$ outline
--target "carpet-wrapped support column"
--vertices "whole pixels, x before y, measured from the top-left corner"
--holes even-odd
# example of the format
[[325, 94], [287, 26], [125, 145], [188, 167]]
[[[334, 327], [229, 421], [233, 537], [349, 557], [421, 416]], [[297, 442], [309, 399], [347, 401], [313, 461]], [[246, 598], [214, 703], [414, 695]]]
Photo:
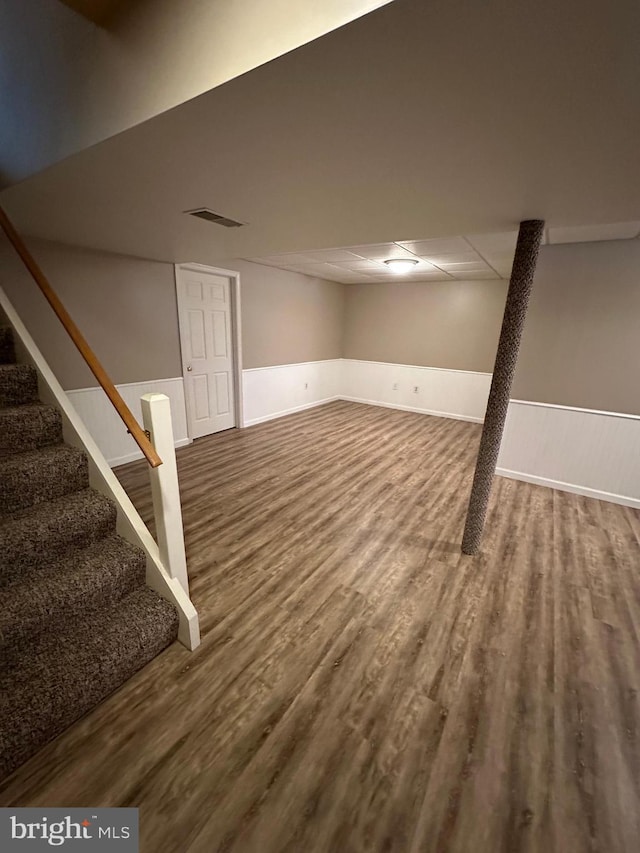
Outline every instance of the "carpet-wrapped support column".
[[544, 220], [528, 220], [520, 223], [519, 232], [491, 385], [468, 509], [462, 545], [462, 553], [470, 555], [477, 554], [480, 545], [491, 489], [501, 443], [515, 369], [544, 227]]

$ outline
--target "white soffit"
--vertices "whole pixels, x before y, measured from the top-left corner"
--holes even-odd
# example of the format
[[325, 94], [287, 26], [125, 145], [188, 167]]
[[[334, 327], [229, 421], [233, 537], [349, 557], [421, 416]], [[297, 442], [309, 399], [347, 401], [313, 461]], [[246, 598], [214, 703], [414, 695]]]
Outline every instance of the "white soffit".
[[632, 239], [640, 236], [640, 221], [615, 223], [601, 225], [589, 225], [548, 228], [549, 242], [553, 244], [605, 241], [609, 240]]
[[[253, 262], [343, 283], [376, 283], [382, 281], [420, 281], [481, 280], [509, 278], [518, 234], [517, 229], [508, 232], [373, 244], [267, 256], [246, 259]], [[640, 221], [621, 223], [550, 228], [545, 230], [543, 244], [629, 239], [640, 237]], [[395, 258], [408, 258], [418, 261], [413, 269], [400, 275], [393, 272], [383, 261]]]
[[[561, 5], [545, 0], [530, 13], [530, 4], [498, 0], [462, 4], [401, 0], [380, 9], [111, 138], [62, 161], [3, 192], [2, 204], [23, 233], [54, 241], [170, 262], [188, 259], [214, 265], [221, 258], [253, 258], [298, 251], [298, 262], [323, 262], [316, 252], [324, 247], [381, 260], [360, 246], [397, 244], [427, 261], [433, 256], [476, 250], [491, 267], [494, 254], [462, 236], [514, 231], [522, 218], [541, 215], [553, 228], [581, 223], [625, 223], [640, 215], [640, 183], [637, 179], [640, 59], [637, 43], [638, 0], [592, 3], [570, 0]], [[181, 212], [203, 206], [222, 211], [249, 226], [224, 232]], [[168, 66], [146, 96], [181, 82]], [[225, 33], [201, 34], [211, 53], [226, 45]], [[207, 63], [207, 51], [189, 51], [184, 68]], [[295, 7], [290, 3], [254, 3], [238, 0], [232, 7]], [[194, 1], [179, 4], [163, 1], [148, 7], [218, 6]], [[108, 94], [119, 104], [122, 80], [114, 80]], [[392, 105], [402, 104], [400, 121], [389, 118]], [[299, 7], [345, 5], [335, 1]], [[491, 252], [508, 255], [498, 244]], [[345, 256], [328, 256], [328, 264]]]

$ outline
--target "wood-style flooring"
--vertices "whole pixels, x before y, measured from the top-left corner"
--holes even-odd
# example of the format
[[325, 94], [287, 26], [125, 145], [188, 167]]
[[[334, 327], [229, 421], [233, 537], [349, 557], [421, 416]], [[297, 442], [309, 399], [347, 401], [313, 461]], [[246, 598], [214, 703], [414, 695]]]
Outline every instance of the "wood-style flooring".
[[[636, 853], [640, 848], [640, 753], [638, 693], [640, 680], [640, 514], [632, 509], [496, 477], [481, 555], [463, 558], [459, 548], [480, 426], [340, 401], [242, 431], [233, 430], [200, 440], [178, 452], [192, 597], [200, 613], [204, 643], [193, 655], [177, 644], [22, 768], [0, 788], [0, 806], [139, 806], [143, 853], [358, 853], [456, 851], [463, 853], [585, 853]], [[145, 519], [152, 514], [145, 465], [135, 462], [118, 473]]]

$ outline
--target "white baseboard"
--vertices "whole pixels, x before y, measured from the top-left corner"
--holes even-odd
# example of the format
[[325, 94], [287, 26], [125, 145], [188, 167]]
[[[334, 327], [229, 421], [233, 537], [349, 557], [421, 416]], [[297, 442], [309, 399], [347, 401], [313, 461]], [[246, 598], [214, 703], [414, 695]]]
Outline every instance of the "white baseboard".
[[375, 406], [382, 407], [428, 415], [437, 417], [453, 419], [477, 423], [482, 423], [484, 418], [453, 413], [430, 410], [422, 408], [394, 403], [390, 403], [356, 397], [341, 395], [338, 399]]
[[244, 426], [248, 427], [299, 412], [320, 406], [332, 402], [337, 401], [344, 398], [338, 396], [334, 396], [293, 407], [289, 409], [268, 414], [248, 421], [246, 419]]
[[578, 485], [550, 479], [520, 472], [507, 470], [502, 468], [496, 468], [496, 474], [503, 477], [522, 481], [592, 498], [635, 508], [640, 509], [640, 499], [610, 493]]

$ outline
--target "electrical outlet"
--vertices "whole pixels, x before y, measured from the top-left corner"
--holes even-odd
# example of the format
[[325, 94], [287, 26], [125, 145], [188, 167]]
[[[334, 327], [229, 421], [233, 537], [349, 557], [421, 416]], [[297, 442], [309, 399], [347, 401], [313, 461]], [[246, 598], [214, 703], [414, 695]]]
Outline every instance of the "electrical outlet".
[[416, 394], [419, 392], [419, 386], [414, 386], [413, 389], [413, 393]]
[[398, 384], [399, 383], [393, 383], [392, 389], [395, 391], [397, 391], [399, 387]]

